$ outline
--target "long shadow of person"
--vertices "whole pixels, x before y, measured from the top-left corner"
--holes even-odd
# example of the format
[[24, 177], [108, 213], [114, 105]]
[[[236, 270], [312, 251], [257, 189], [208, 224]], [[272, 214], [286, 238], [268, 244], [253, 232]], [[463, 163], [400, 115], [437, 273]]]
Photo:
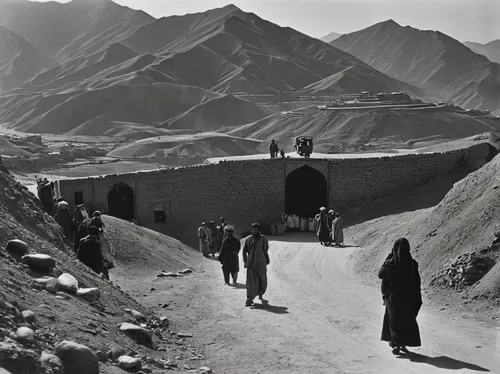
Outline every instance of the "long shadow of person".
[[399, 358], [408, 359], [413, 362], [424, 363], [434, 366], [438, 368], [453, 370], [457, 370], [466, 369], [475, 371], [486, 372], [490, 372], [490, 370], [477, 365], [458, 360], [445, 356], [431, 357], [424, 355], [411, 352], [397, 357]]
[[252, 309], [254, 309], [265, 310], [265, 311], [277, 314], [288, 314], [288, 307], [270, 305], [268, 301], [266, 300], [262, 300], [262, 304], [254, 304]]
[[244, 284], [238, 283], [236, 284], [231, 284], [231, 287], [237, 289], [246, 289], [246, 285]]

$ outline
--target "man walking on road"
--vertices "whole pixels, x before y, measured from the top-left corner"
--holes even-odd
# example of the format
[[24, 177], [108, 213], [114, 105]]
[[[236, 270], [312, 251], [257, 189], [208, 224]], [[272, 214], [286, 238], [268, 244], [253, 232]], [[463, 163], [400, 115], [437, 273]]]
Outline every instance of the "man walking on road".
[[243, 259], [244, 265], [247, 270], [247, 276], [246, 283], [247, 295], [246, 306], [252, 306], [256, 295], [261, 300], [267, 289], [267, 266], [270, 262], [269, 254], [268, 253], [269, 245], [267, 237], [260, 234], [260, 226], [257, 222], [252, 225], [252, 235], [248, 236], [245, 240], [243, 251]]
[[237, 285], [237, 280], [239, 269], [239, 259], [238, 255], [240, 251], [241, 245], [240, 240], [233, 236], [234, 232], [234, 227], [231, 225], [225, 225], [225, 237], [221, 246], [218, 260], [222, 264], [222, 268], [225, 282], [226, 286], [230, 284], [230, 274], [233, 280], [233, 285]]

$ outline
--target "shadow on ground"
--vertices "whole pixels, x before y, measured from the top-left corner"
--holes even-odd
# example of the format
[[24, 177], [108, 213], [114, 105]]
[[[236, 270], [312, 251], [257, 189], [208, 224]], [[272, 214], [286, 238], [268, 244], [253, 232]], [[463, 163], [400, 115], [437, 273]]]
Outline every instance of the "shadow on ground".
[[271, 305], [267, 300], [262, 300], [262, 304], [254, 304], [251, 309], [255, 309], [262, 310], [276, 314], [289, 314], [288, 309], [287, 307]]
[[421, 363], [425, 363], [439, 368], [453, 370], [460, 370], [465, 369], [474, 371], [485, 372], [490, 372], [490, 370], [474, 364], [469, 363], [455, 359], [446, 356], [430, 357], [425, 355], [414, 353], [398, 356], [399, 358], [404, 359], [408, 359], [413, 362]]

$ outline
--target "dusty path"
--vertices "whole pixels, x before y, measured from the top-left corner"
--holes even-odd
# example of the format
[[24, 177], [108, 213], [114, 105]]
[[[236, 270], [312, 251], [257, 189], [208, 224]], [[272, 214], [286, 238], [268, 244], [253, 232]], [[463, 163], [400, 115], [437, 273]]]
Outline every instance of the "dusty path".
[[[378, 282], [372, 286], [364, 284], [350, 271], [348, 258], [355, 248], [326, 248], [319, 245], [311, 235], [291, 234], [271, 242], [268, 292], [265, 296], [270, 305], [250, 308], [244, 306], [246, 293], [243, 285], [237, 288], [224, 286], [219, 262], [207, 260], [202, 271], [181, 279], [164, 279], [154, 282], [155, 292], [142, 299], [145, 305], [153, 307], [166, 300], [172, 306], [165, 311], [175, 320], [178, 328], [189, 330], [205, 348], [209, 363], [217, 373], [438, 373], [452, 371], [456, 373], [487, 371], [500, 374], [500, 331], [484, 324], [457, 316], [450, 316], [447, 311], [433, 310], [424, 304], [419, 320], [424, 347], [413, 350], [421, 355], [411, 359], [394, 357], [387, 344], [379, 341], [383, 309]], [[245, 273], [240, 272], [240, 282], [245, 283]]]

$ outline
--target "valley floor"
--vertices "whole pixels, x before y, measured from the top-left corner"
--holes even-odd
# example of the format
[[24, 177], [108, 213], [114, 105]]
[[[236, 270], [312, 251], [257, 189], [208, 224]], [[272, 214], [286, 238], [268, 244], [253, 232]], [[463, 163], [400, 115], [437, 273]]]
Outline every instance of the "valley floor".
[[[354, 246], [343, 248], [321, 247], [313, 234], [288, 234], [283, 237], [272, 238], [270, 245], [271, 264], [268, 269], [269, 289], [265, 296], [269, 303], [261, 305], [258, 299], [254, 308], [245, 307], [245, 273], [242, 265], [238, 287], [224, 286], [220, 263], [208, 260], [190, 277], [156, 279], [156, 273], [144, 274], [140, 280], [120, 276], [116, 280], [146, 307], [160, 310], [170, 316], [177, 330], [193, 333], [195, 342], [206, 352], [205, 362], [217, 373], [440, 373], [452, 370], [456, 373], [489, 372], [500, 373], [500, 330], [493, 325], [440, 308], [429, 302], [424, 292], [424, 305], [418, 319], [423, 343], [422, 348], [414, 349], [415, 355], [397, 357], [393, 356], [387, 343], [380, 341], [383, 308], [378, 279], [373, 279], [373, 283], [364, 282], [352, 272], [349, 260], [354, 251], [363, 250]], [[163, 302], [169, 305], [166, 309], [158, 309]]]

